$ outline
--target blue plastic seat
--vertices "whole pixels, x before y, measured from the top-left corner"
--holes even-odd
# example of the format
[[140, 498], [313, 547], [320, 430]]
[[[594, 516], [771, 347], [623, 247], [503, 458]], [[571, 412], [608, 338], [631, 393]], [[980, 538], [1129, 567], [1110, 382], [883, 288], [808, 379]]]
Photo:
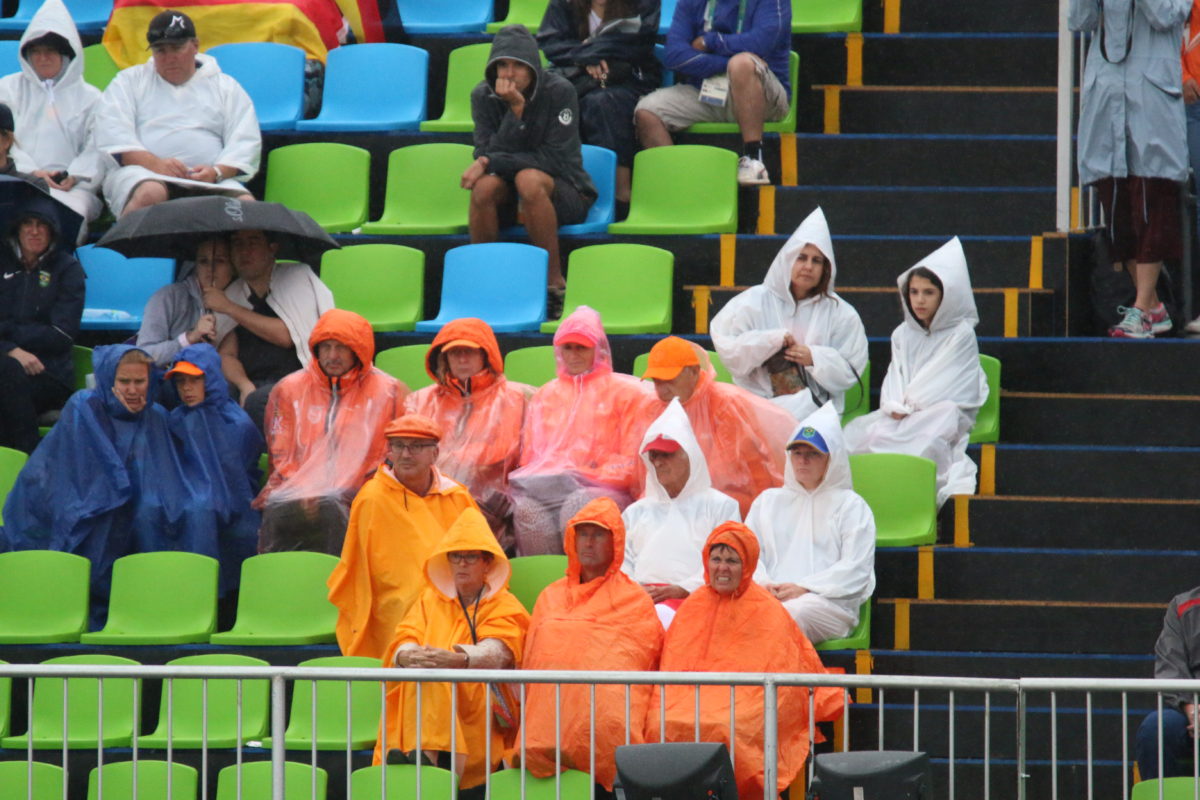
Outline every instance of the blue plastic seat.
[[658, 31], [659, 35], [665, 36], [668, 32], [672, 22], [676, 5], [678, 0], [661, 0], [660, 23]]
[[[113, 0], [64, 0], [66, 6], [80, 35], [101, 33], [107, 24], [113, 8]], [[23, 32], [34, 15], [42, 4], [42, 0], [20, 0], [14, 16], [0, 19], [0, 32]]]
[[85, 307], [81, 328], [85, 330], [137, 330], [140, 326], [145, 305], [154, 292], [173, 281], [175, 265], [173, 259], [157, 258], [127, 258], [114, 250], [87, 245], [77, 249], [76, 254], [86, 274]]
[[0, 76], [8, 75], [17, 73], [21, 71], [21, 66], [19, 58], [20, 43], [19, 40], [4, 40], [0, 42]]
[[[413, 46], [390, 43], [371, 43], [339, 47], [329, 52], [326, 67], [322, 107], [316, 119], [298, 121], [295, 129], [306, 131], [381, 131], [416, 130], [426, 117], [426, 89], [429, 57], [427, 51]], [[403, 80], [382, 80], [380, 76], [403, 76]]]
[[215, 46], [208, 50], [208, 54], [216, 59], [222, 71], [232, 75], [252, 99], [261, 131], [294, 129], [303, 112], [305, 55], [304, 51], [290, 45], [268, 42], [241, 42]]
[[406, 32], [412, 34], [473, 32], [482, 32], [493, 18], [493, 0], [432, 0], [397, 0], [398, 9]]
[[497, 332], [536, 331], [546, 317], [546, 285], [549, 256], [545, 250], [530, 245], [503, 242], [465, 245], [447, 251], [444, 261], [441, 303], [437, 318], [418, 322], [415, 329], [419, 332], [435, 332], [452, 320], [464, 317], [476, 317], [485, 321]]
[[[567, 235], [606, 233], [608, 225], [615, 221], [615, 179], [617, 163], [616, 154], [612, 151], [598, 146], [583, 144], [581, 148], [583, 165], [591, 178], [598, 194], [584, 221], [580, 223], [559, 226], [559, 233]], [[511, 236], [526, 235], [525, 226], [517, 225], [505, 229], [503, 234]]]

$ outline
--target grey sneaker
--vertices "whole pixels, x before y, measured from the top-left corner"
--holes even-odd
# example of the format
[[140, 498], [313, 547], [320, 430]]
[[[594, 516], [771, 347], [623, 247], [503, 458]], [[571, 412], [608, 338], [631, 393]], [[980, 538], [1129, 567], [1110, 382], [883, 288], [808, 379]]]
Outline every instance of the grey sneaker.
[[1138, 308], [1120, 306], [1117, 311], [1124, 315], [1122, 321], [1109, 329], [1109, 336], [1119, 338], [1135, 338], [1140, 339], [1153, 338], [1153, 334], [1150, 321]]

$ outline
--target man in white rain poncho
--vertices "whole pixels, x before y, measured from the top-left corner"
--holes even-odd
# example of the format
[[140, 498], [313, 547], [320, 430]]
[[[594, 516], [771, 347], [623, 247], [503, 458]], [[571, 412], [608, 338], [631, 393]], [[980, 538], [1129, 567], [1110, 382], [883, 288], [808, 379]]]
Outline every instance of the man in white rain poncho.
[[786, 443], [787, 457], [783, 487], [765, 490], [752, 505], [745, 523], [758, 536], [763, 552], [755, 578], [781, 601], [812, 643], [845, 636], [857, 625], [860, 605], [870, 597], [874, 588], [875, 523], [866, 501], [853, 491], [848, 456], [842, 437], [839, 415], [830, 403], [803, 420]]
[[737, 501], [712, 487], [706, 460], [693, 432], [688, 418], [677, 398], [673, 400], [645, 433], [641, 446], [641, 457], [647, 469], [644, 496], [626, 508], [622, 515], [626, 527], [625, 556], [621, 570], [644, 587], [655, 602], [658, 615], [666, 628], [680, 603], [693, 591], [704, 583], [703, 547], [712, 530], [725, 521], [741, 522]]
[[977, 468], [965, 451], [977, 412], [988, 396], [987, 380], [980, 366], [975, 329], [978, 319], [965, 256], [957, 236], [898, 277], [904, 320], [891, 334], [891, 361], [883, 383], [879, 410], [852, 421], [843, 432], [850, 452], [896, 452], [929, 458], [937, 464], [938, 506], [952, 495], [975, 493]]
[[10, 154], [18, 170], [45, 179], [53, 197], [78, 213], [85, 220], [79, 231], [79, 243], [87, 237], [87, 223], [99, 217], [103, 205], [97, 195], [104, 177], [106, 160], [90, 142], [94, 107], [100, 97], [100, 90], [84, 82], [83, 73], [84, 62], [82, 42], [68, 11], [61, 0], [45, 0], [30, 22], [20, 40], [20, 72], [0, 78], [0, 102], [9, 106], [13, 112], [17, 142]]
[[844, 393], [857, 382], [868, 360], [867, 341], [863, 325], [855, 309], [834, 292], [837, 271], [830, 233], [823, 213], [819, 207], [803, 221], [774, 258], [763, 283], [738, 294], [712, 319], [710, 330], [715, 349], [737, 385], [786, 408], [797, 419], [802, 419], [830, 399], [841, 413]]
[[240, 181], [249, 180], [258, 169], [262, 139], [251, 99], [233, 77], [222, 73], [215, 59], [199, 52], [196, 31], [190, 18], [178, 11], [163, 11], [151, 20], [146, 37], [153, 53], [151, 61], [121, 71], [106, 89], [96, 109], [95, 142], [100, 151], [113, 157], [120, 168], [110, 170], [104, 181], [104, 195], [111, 209], [118, 216], [174, 197], [192, 194], [225, 194], [252, 200]]

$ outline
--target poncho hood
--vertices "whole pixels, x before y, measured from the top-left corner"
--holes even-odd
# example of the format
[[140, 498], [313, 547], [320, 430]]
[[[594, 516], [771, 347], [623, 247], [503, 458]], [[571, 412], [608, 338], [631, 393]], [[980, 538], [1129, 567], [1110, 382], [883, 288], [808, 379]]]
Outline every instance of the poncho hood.
[[[556, 332], [553, 341], [555, 348], [556, 370], [558, 377], [567, 380], [582, 378], [587, 379], [600, 375], [613, 373], [611, 348], [603, 327], [600, 314], [595, 310], [585, 305], [581, 305], [564, 320]], [[589, 372], [576, 376], [570, 375], [565, 368], [561, 348], [564, 338], [571, 334], [582, 334], [595, 343], [595, 354], [592, 368]]]
[[150, 356], [142, 349], [128, 344], [118, 344], [97, 347], [93, 351], [93, 369], [96, 385], [94, 391], [101, 402], [107, 415], [121, 419], [138, 419], [155, 406], [162, 377], [162, 373], [151, 363], [149, 367], [149, 380], [146, 403], [142, 411], [135, 413], [129, 412], [114, 393], [115, 377], [119, 361], [129, 351], [136, 350]]
[[452, 599], [457, 597], [452, 572], [446, 554], [456, 551], [483, 551], [492, 554], [493, 558], [489, 569], [485, 576], [485, 591], [482, 599], [489, 598], [506, 589], [511, 571], [510, 564], [482, 513], [472, 506], [463, 510], [447, 530], [441, 541], [425, 560], [425, 573], [428, 584], [445, 596]]
[[533, 71], [533, 81], [526, 93], [528, 99], [532, 100], [541, 82], [542, 72], [541, 61], [537, 41], [524, 25], [517, 24], [504, 27], [495, 34], [485, 71], [485, 78], [494, 93], [497, 71], [496, 62], [501, 59], [509, 59], [521, 62]]
[[668, 502], [672, 499], [660, 483], [645, 447], [660, 436], [664, 437], [679, 443], [689, 459], [690, 474], [687, 481], [676, 499], [697, 495], [713, 487], [706, 459], [695, 436], [689, 419], [678, 399], [673, 398], [661, 415], [650, 425], [642, 439], [639, 452], [646, 470], [645, 498], [659, 502]]
[[592, 523], [597, 524], [611, 531], [613, 540], [613, 559], [603, 576], [588, 583], [602, 583], [618, 573], [624, 560], [625, 546], [625, 528], [618, 505], [610, 497], [599, 497], [589, 502], [568, 522], [564, 537], [564, 549], [568, 558], [567, 579], [569, 586], [579, 586], [581, 569], [575, 542], [577, 526], [584, 523]]
[[809, 298], [796, 303], [791, 294], [791, 278], [793, 265], [801, 250], [808, 244], [814, 244], [829, 261], [830, 273], [828, 291], [831, 295], [835, 289], [837, 269], [830, 231], [822, 210], [819, 206], [796, 229], [776, 255], [769, 268], [763, 284], [769, 291], [780, 299], [796, 305], [813, 302], [823, 298], [819, 295]]
[[321, 315], [314, 327], [309, 338], [309, 348], [313, 355], [307, 367], [322, 382], [330, 381], [321, 368], [315, 355], [319, 343], [332, 339], [350, 347], [361, 363], [342, 376], [339, 380], [342, 384], [356, 381], [371, 368], [375, 351], [374, 336], [370, 323], [364, 318], [356, 313], [340, 309], [332, 309]]
[[925, 329], [914, 317], [904, 294], [906, 282], [911, 272], [920, 267], [925, 267], [938, 276], [943, 286], [943, 297], [929, 327], [929, 331], [949, 329], [964, 321], [972, 327], [976, 326], [979, 320], [971, 284], [966, 258], [959, 238], [955, 237], [903, 272], [896, 281], [901, 294], [901, 304], [906, 324], [924, 333]]
[[796, 478], [789, 455], [785, 451], [784, 488], [804, 495], [814, 495], [833, 490], [853, 490], [847, 449], [843, 438], [840, 417], [832, 403], [827, 403], [801, 421], [788, 438], [788, 442], [792, 441], [802, 429], [812, 426], [819, 432], [829, 449], [830, 460], [824, 479], [815, 491], [811, 492], [803, 487]]
[[200, 343], [183, 348], [176, 356], [174, 361], [185, 361], [195, 365], [204, 372], [205, 384], [205, 399], [196, 407], [217, 407], [231, 400], [227, 381], [221, 371], [221, 356], [211, 344]]
[[40, 85], [44, 83], [27, 59], [25, 51], [26, 45], [49, 34], [53, 34], [65, 39], [73, 54], [69, 59], [64, 55], [64, 69], [58, 79], [54, 81], [55, 87], [75, 84], [83, 81], [83, 47], [78, 32], [70, 14], [62, 0], [44, 0], [21, 37], [19, 58], [23, 75], [34, 83]]
[[459, 340], [465, 340], [471, 342], [482, 349], [486, 355], [486, 368], [494, 375], [503, 374], [503, 360], [498, 342], [493, 331], [487, 323], [478, 318], [461, 318], [452, 321], [443, 326], [434, 339], [426, 356], [426, 372], [435, 382], [444, 386], [449, 386], [451, 382], [457, 383], [450, 374], [443, 350], [448, 343]]
[[758, 564], [760, 549], [757, 537], [745, 524], [730, 521], [722, 524], [713, 530], [706, 541], [703, 552], [705, 586], [711, 586], [711, 579], [709, 567], [709, 559], [712, 548], [718, 544], [728, 546], [735, 550], [742, 562], [742, 572], [739, 586], [732, 596], [741, 597], [753, 583], [753, 577]]

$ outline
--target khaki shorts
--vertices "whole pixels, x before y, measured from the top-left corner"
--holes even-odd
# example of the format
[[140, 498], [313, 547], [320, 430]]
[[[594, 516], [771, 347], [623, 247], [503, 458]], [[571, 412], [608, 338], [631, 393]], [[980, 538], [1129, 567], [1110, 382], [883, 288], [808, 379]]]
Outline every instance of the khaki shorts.
[[[736, 122], [734, 111], [735, 99], [731, 91], [727, 103], [722, 107], [699, 101], [699, 88], [681, 83], [656, 90], [642, 98], [637, 105], [636, 111], [644, 110], [653, 114], [663, 122], [669, 131], [677, 132], [697, 122]], [[756, 57], [756, 71], [762, 83], [766, 106], [765, 122], [776, 122], [786, 117], [790, 109], [790, 98], [779, 80], [771, 71], [764, 61]]]

